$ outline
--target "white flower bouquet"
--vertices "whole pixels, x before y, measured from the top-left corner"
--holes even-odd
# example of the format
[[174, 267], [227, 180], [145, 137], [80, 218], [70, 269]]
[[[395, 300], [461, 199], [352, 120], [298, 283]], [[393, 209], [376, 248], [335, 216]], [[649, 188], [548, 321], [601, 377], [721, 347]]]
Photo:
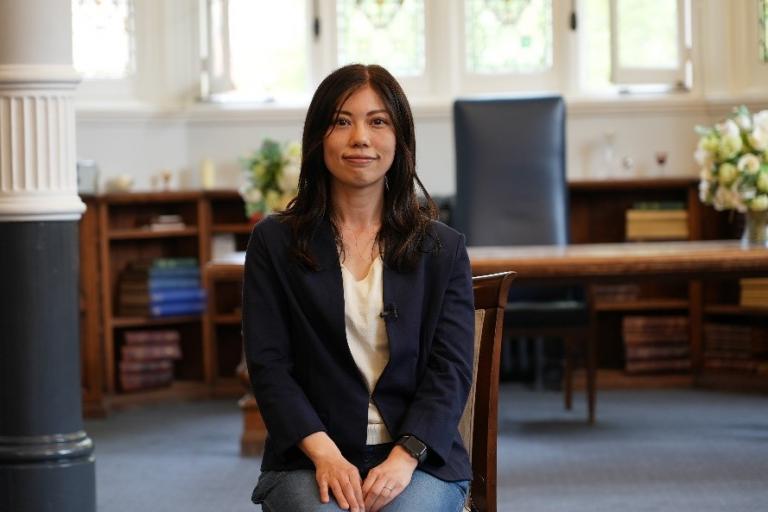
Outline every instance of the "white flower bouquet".
[[752, 115], [745, 106], [739, 106], [728, 118], [712, 127], [697, 126], [696, 131], [701, 136], [694, 156], [701, 169], [699, 190], [701, 202], [714, 206], [716, 210], [735, 210], [742, 212], [768, 210], [768, 109]]
[[301, 147], [296, 142], [281, 144], [271, 139], [264, 139], [260, 148], [249, 157], [242, 160], [242, 164], [244, 168], [245, 182], [239, 189], [240, 194], [245, 202], [246, 214], [251, 220], [257, 220], [271, 212], [283, 210], [296, 194], [299, 180], [300, 169]]

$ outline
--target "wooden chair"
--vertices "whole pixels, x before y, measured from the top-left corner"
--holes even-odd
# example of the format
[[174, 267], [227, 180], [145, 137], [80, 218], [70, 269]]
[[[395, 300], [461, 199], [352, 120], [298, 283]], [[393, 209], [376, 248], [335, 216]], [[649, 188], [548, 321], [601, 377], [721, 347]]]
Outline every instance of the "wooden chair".
[[[473, 479], [465, 510], [479, 512], [497, 512], [496, 488], [499, 368], [504, 312], [510, 285], [515, 275], [514, 271], [473, 277], [475, 312], [475, 343], [473, 381], [466, 406], [460, 422], [459, 429], [470, 456], [473, 474]], [[253, 456], [261, 454], [266, 431], [253, 395], [249, 391], [239, 402], [243, 415], [243, 433], [241, 439], [241, 455]], [[245, 388], [250, 389], [245, 363], [237, 369]]]
[[497, 464], [498, 400], [500, 355], [505, 308], [510, 285], [515, 275], [514, 271], [473, 277], [475, 309], [475, 341], [473, 382], [465, 410], [460, 421], [459, 429], [470, 456], [473, 474], [473, 478], [465, 510], [481, 512], [497, 512], [496, 482]]

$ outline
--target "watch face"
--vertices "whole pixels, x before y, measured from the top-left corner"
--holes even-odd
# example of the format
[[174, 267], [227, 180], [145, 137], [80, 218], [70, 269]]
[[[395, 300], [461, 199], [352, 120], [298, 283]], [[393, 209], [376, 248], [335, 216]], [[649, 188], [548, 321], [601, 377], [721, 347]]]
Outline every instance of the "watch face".
[[409, 437], [404, 438], [401, 444], [413, 457], [417, 459], [421, 462], [426, 454], [426, 445], [417, 439], [411, 436], [407, 436]]

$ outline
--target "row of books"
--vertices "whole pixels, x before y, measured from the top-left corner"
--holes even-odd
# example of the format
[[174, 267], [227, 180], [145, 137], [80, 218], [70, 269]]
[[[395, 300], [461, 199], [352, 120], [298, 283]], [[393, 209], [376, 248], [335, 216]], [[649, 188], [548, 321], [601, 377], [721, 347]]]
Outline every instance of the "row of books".
[[740, 288], [740, 303], [742, 306], [763, 307], [768, 307], [768, 278], [745, 278], [739, 280]]
[[121, 274], [118, 286], [117, 310], [121, 316], [148, 316], [157, 317], [201, 314], [206, 308], [206, 292], [201, 285], [199, 264], [197, 258], [158, 258], [150, 262], [132, 263]]
[[704, 324], [704, 368], [711, 370], [726, 371], [735, 371], [752, 373], [766, 367], [768, 360], [768, 328], [757, 326], [717, 323], [712, 322]]
[[623, 317], [622, 330], [625, 352], [625, 371], [630, 374], [660, 373], [675, 372], [688, 372], [691, 367], [688, 318], [684, 316], [628, 316]]
[[135, 391], [168, 386], [173, 382], [174, 361], [181, 358], [180, 334], [178, 330], [166, 329], [162, 330], [141, 330], [125, 331], [124, 336], [124, 342], [121, 348], [121, 358], [119, 362], [119, 376], [120, 386], [123, 391]]
[[688, 222], [688, 213], [683, 202], [675, 201], [662, 201], [660, 202], [638, 202], [633, 204], [632, 208], [626, 211], [625, 227], [627, 240], [634, 241], [663, 240], [687, 240], [689, 235]]

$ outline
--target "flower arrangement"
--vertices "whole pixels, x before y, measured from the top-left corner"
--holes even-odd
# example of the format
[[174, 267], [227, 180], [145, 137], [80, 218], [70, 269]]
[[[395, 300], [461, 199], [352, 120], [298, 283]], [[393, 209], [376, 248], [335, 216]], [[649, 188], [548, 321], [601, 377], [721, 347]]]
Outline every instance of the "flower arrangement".
[[239, 189], [240, 194], [244, 199], [247, 217], [255, 221], [272, 212], [285, 209], [297, 192], [300, 170], [301, 146], [296, 142], [281, 144], [268, 138], [263, 140], [261, 147], [249, 157], [242, 160], [242, 164], [244, 168], [245, 182]]
[[768, 210], [768, 109], [752, 115], [745, 106], [739, 106], [728, 118], [712, 127], [697, 126], [696, 130], [700, 137], [695, 155], [696, 162], [701, 166], [699, 191], [701, 201], [714, 207], [718, 210], [735, 210], [742, 212]]

